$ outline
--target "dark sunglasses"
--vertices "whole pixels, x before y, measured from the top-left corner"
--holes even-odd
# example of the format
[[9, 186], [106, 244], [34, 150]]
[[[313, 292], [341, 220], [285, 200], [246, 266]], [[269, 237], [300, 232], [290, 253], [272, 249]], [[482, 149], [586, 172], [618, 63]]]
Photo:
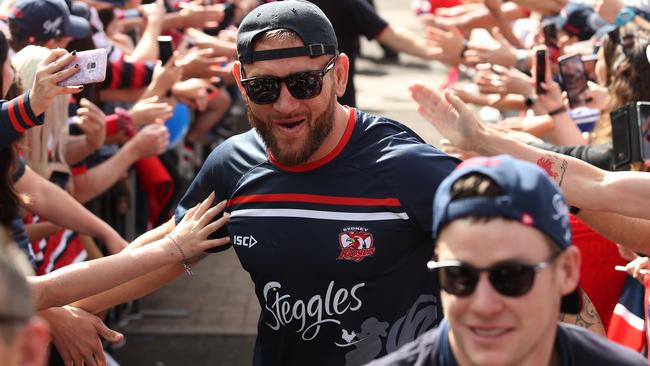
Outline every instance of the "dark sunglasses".
[[297, 99], [308, 99], [316, 97], [321, 93], [324, 77], [335, 65], [338, 55], [331, 58], [322, 70], [300, 72], [291, 74], [283, 78], [270, 76], [253, 77], [245, 79], [243, 67], [241, 69], [242, 78], [241, 82], [245, 89], [250, 100], [257, 104], [270, 104], [276, 101], [279, 97], [281, 89], [281, 83], [284, 82], [291, 95]]
[[469, 296], [473, 293], [480, 278], [481, 272], [487, 272], [489, 281], [495, 290], [502, 295], [510, 297], [516, 297], [525, 295], [530, 291], [534, 283], [536, 273], [548, 267], [562, 252], [558, 252], [545, 261], [535, 264], [527, 264], [515, 261], [507, 261], [499, 263], [487, 268], [478, 268], [459, 261], [428, 261], [427, 266], [430, 271], [439, 270], [439, 276], [441, 288], [446, 292], [453, 295], [463, 297]]

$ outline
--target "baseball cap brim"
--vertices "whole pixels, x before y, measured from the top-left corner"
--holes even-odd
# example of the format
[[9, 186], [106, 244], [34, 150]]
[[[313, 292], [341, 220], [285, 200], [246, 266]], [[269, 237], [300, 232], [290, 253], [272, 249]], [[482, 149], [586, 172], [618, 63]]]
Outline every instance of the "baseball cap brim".
[[69, 36], [75, 38], [84, 38], [90, 36], [91, 30], [89, 22], [85, 19], [81, 17], [70, 14], [68, 27], [64, 31], [66, 36]]

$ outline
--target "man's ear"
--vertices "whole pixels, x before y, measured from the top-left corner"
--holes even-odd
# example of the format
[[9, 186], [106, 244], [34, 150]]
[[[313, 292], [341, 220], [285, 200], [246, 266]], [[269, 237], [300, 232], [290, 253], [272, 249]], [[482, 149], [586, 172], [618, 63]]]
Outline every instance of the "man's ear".
[[558, 279], [562, 296], [567, 295], [575, 290], [579, 283], [581, 260], [581, 254], [579, 249], [574, 246], [570, 246], [569, 248], [565, 249], [558, 259], [557, 265], [559, 274]]
[[341, 97], [344, 95], [346, 88], [349, 75], [349, 59], [347, 55], [343, 53], [340, 53], [334, 69], [333, 71], [336, 79], [334, 89], [337, 97]]
[[47, 364], [48, 358], [48, 346], [51, 340], [48, 323], [44, 320], [38, 317], [32, 317], [27, 323], [21, 335], [21, 365], [28, 366], [42, 366]]
[[242, 69], [241, 71], [242, 66], [240, 62], [236, 60], [233, 64], [232, 72], [235, 80], [242, 96], [247, 97], [246, 91], [241, 83], [241, 79]]

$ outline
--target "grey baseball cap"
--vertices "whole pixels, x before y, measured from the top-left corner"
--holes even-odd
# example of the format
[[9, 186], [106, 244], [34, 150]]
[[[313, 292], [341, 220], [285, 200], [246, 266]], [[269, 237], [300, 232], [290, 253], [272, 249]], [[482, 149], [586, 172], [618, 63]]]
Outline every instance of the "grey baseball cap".
[[[328, 54], [336, 55], [338, 47], [337, 38], [331, 23], [322, 10], [311, 2], [299, 0], [279, 1], [264, 4], [256, 8], [243, 19], [238, 31], [236, 44], [239, 61], [243, 64], [248, 64], [258, 61], [305, 56], [316, 57]], [[265, 33], [277, 29], [286, 29], [296, 32], [303, 42], [305, 46], [258, 51], [253, 51], [253, 44], [256, 37]]]

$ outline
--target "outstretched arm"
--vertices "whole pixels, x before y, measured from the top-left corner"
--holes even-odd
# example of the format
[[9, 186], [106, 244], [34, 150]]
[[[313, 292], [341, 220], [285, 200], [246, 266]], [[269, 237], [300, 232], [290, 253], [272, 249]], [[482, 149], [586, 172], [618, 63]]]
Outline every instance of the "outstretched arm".
[[561, 186], [569, 203], [584, 209], [607, 211], [628, 216], [650, 219], [650, 211], [646, 209], [650, 204], [650, 175], [643, 172], [607, 172], [575, 158], [539, 149], [516, 141], [508, 137], [503, 133], [481, 123], [467, 106], [448, 90], [444, 95], [421, 84], [416, 84], [411, 87], [412, 98], [419, 104], [418, 111], [446, 138], [456, 146], [462, 149], [475, 151], [483, 155], [509, 154], [517, 158], [535, 163], [547, 171], [550, 177]]
[[82, 263], [72, 264], [42, 276], [30, 276], [28, 279], [34, 293], [36, 308], [40, 310], [55, 306], [61, 306], [97, 293], [103, 292], [139, 276], [170, 264], [180, 267], [186, 255], [190, 258], [214, 246], [227, 244], [230, 238], [207, 239], [208, 235], [223, 226], [227, 220], [227, 215], [214, 222], [212, 220], [225, 206], [225, 201], [210, 209], [210, 206], [214, 198], [213, 194], [200, 204], [193, 208], [174, 229], [171, 233], [148, 245], [140, 246], [131, 250], [126, 250], [114, 255]]

